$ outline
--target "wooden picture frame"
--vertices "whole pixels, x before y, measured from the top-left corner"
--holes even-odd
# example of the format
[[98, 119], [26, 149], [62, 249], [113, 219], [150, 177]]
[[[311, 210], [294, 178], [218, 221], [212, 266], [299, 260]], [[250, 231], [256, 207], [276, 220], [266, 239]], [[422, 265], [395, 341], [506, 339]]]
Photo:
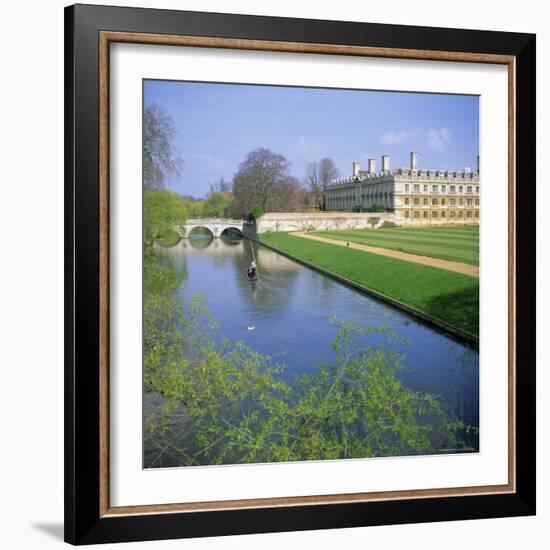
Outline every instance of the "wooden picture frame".
[[[526, 34], [433, 28], [145, 9], [76, 5], [65, 10], [65, 230], [65, 540], [73, 544], [84, 544], [283, 531], [529, 515], [535, 513], [535, 110], [535, 35]], [[497, 486], [279, 498], [239, 501], [208, 502], [112, 508], [109, 496], [109, 47], [115, 42], [340, 55], [505, 64], [509, 71], [509, 179], [508, 183], [509, 255], [509, 326], [508, 375], [509, 433], [508, 484]]]

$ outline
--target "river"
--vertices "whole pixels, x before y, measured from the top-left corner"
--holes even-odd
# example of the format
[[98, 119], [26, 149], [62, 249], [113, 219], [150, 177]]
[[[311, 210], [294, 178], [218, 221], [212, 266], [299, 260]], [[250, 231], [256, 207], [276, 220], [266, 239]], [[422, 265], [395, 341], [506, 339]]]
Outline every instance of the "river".
[[[234, 341], [242, 340], [253, 349], [271, 356], [277, 361], [286, 365], [285, 377], [290, 384], [294, 375], [311, 374], [321, 362], [334, 360], [334, 352], [331, 344], [337, 332], [331, 317], [361, 326], [389, 326], [396, 335], [405, 339], [408, 343], [393, 343], [393, 349], [403, 354], [406, 369], [398, 375], [408, 388], [436, 395], [446, 412], [474, 427], [479, 427], [479, 357], [477, 349], [404, 312], [348, 287], [260, 245], [239, 237], [223, 237], [215, 240], [206, 235], [192, 236], [173, 247], [156, 249], [160, 259], [174, 267], [182, 281], [179, 291], [186, 299], [199, 294], [205, 299], [207, 307], [219, 324], [219, 336]], [[245, 271], [253, 257], [253, 250], [261, 279], [253, 284], [246, 280]], [[384, 338], [380, 335], [371, 335], [368, 342], [375, 345]], [[472, 440], [473, 450], [478, 450], [478, 436]]]

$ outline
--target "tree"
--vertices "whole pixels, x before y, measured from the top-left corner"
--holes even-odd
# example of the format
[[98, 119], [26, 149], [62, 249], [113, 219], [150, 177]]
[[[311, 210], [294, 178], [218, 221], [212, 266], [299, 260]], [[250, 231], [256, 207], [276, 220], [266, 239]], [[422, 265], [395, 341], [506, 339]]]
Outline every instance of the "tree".
[[231, 193], [227, 192], [215, 192], [210, 194], [208, 198], [203, 202], [202, 209], [202, 215], [212, 217], [227, 217], [232, 201]]
[[308, 164], [307, 169], [306, 179], [313, 205], [321, 210], [323, 206], [322, 195], [322, 190], [319, 177], [319, 170], [318, 163], [319, 162], [315, 161]]
[[276, 193], [271, 196], [268, 202], [268, 211], [273, 212], [303, 212], [307, 202], [307, 192], [296, 178], [289, 176], [278, 184]]
[[233, 212], [241, 216], [248, 215], [253, 207], [257, 205], [261, 206], [264, 211], [268, 211], [269, 200], [278, 192], [282, 183], [288, 180], [290, 164], [284, 156], [275, 153], [265, 148], [259, 148], [250, 152], [240, 166], [234, 177], [233, 184], [234, 203]]
[[249, 216], [251, 220], [256, 221], [264, 214], [263, 208], [259, 205], [257, 205], [252, 208], [250, 212], [250, 216]]
[[157, 104], [152, 103], [145, 106], [143, 122], [143, 175], [145, 188], [152, 189], [162, 189], [168, 176], [179, 176], [182, 162], [172, 149], [172, 142], [175, 132], [173, 122], [169, 114]]
[[149, 248], [155, 240], [162, 239], [171, 242], [180, 240], [174, 229], [175, 225], [184, 223], [188, 213], [186, 206], [185, 201], [174, 192], [167, 190], [156, 190], [146, 189], [144, 193], [143, 202], [143, 235], [145, 248]]
[[310, 163], [307, 168], [307, 182], [310, 189], [310, 193], [313, 199], [315, 206], [321, 210], [324, 208], [324, 190], [329, 183], [334, 179], [338, 177], [338, 171], [333, 160], [329, 158], [323, 158], [319, 161]]
[[209, 183], [209, 196], [215, 193], [226, 192], [232, 192], [232, 187], [231, 182], [226, 181], [222, 176], [217, 182]]

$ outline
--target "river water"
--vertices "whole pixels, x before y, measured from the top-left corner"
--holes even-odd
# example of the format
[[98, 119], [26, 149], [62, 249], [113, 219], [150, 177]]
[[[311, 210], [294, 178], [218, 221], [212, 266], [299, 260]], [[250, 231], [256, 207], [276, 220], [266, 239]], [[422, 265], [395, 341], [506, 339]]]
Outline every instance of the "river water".
[[[392, 343], [392, 348], [404, 355], [405, 370], [398, 375], [407, 387], [436, 395], [448, 413], [474, 427], [479, 427], [479, 359], [478, 350], [432, 327], [410, 315], [343, 285], [256, 243], [237, 237], [224, 237], [216, 239], [201, 234], [184, 240], [174, 247], [157, 249], [161, 260], [174, 268], [182, 280], [179, 291], [186, 299], [200, 294], [219, 325], [219, 336], [234, 341], [241, 340], [255, 350], [272, 356], [276, 362], [287, 364], [285, 378], [291, 383], [294, 375], [313, 373], [319, 363], [335, 360], [331, 344], [338, 330], [330, 317], [368, 327], [389, 326], [397, 336], [407, 339], [408, 343]], [[253, 250], [260, 276], [259, 282], [251, 283], [245, 278], [245, 271], [253, 257]], [[368, 343], [375, 344], [386, 340], [382, 335], [370, 335]], [[475, 436], [472, 446], [477, 450], [479, 440]]]

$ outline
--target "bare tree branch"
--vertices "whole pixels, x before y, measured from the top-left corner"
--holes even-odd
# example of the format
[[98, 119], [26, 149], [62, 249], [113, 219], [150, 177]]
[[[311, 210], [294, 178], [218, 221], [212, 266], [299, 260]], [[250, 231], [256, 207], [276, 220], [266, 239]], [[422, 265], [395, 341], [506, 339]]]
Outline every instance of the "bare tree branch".
[[153, 103], [145, 106], [143, 120], [143, 171], [144, 187], [151, 189], [160, 189], [164, 187], [165, 180], [171, 175], [177, 177], [180, 173], [183, 162], [174, 152], [172, 148], [172, 141], [175, 134], [175, 129], [170, 115], [157, 104]]

